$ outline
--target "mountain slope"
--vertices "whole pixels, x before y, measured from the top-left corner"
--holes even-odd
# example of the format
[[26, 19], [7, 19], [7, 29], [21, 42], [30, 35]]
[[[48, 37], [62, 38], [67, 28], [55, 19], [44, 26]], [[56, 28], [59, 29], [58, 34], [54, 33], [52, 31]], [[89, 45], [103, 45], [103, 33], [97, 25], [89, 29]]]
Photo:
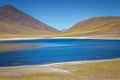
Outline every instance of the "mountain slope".
[[69, 29], [65, 31], [61, 34], [62, 36], [77, 37], [120, 37], [120, 17], [112, 16], [109, 16], [105, 17], [100, 17], [92, 18], [79, 22]]
[[26, 14], [10, 5], [5, 5], [7, 6], [0, 7], [0, 34], [3, 35], [3, 34], [16, 35], [16, 34], [19, 35], [32, 35], [34, 34], [37, 35], [35, 34], [40, 35], [47, 35], [51, 34], [50, 35], [58, 33], [59, 31], [41, 22]]

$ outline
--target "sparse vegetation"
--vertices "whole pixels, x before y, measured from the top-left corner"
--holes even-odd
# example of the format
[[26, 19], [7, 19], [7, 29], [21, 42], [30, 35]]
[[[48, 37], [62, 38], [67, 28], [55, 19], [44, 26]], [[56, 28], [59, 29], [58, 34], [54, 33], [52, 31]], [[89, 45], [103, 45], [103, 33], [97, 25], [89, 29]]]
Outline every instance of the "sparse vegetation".
[[[54, 69], [53, 72], [42, 72], [34, 74], [32, 74], [21, 76], [17, 76], [13, 77], [12, 75], [12, 77], [8, 76], [1, 76], [0, 74], [0, 80], [120, 80], [120, 60], [117, 60], [115, 61], [100, 62], [96, 63], [78, 64], [70, 65], [54, 66], [49, 66], [51, 69], [51, 67], [54, 68], [68, 71], [69, 72], [71, 73], [64, 73], [54, 72]], [[59, 63], [58, 65], [60, 65]]]
[[[23, 37], [102, 37], [100, 38], [105, 37], [103, 38], [107, 37], [112, 38], [114, 37], [119, 38], [120, 36], [120, 17], [113, 16], [101, 17], [92, 18], [79, 22], [69, 29], [64, 31], [65, 32], [61, 32], [41, 22], [26, 14], [9, 5], [7, 6], [3, 6], [5, 7], [0, 8], [0, 38]], [[8, 14], [6, 14], [10, 12], [12, 13]]]
[[97, 37], [95, 36], [102, 37], [100, 36], [105, 37], [120, 37], [119, 33], [120, 34], [119, 28], [120, 30], [120, 17], [96, 17], [98, 18], [93, 18], [83, 21], [80, 22], [74, 25], [74, 26], [62, 33], [61, 32], [61, 36], [65, 36], [67, 37], [71, 36], [73, 37], [77, 36], [75, 37], [82, 36], [87, 36], [92, 37], [90, 36]]
[[[11, 6], [0, 7], [0, 38], [7, 38], [34, 37], [80, 37], [85, 36], [92, 37], [90, 36], [97, 37], [112, 37], [110, 38], [116, 37], [120, 38], [120, 17], [101, 17], [93, 18], [83, 21], [79, 22], [69, 29], [63, 32], [61, 32], [45, 24], [22, 12]], [[5, 70], [0, 67], [0, 80], [120, 80], [120, 60], [117, 60], [113, 61], [96, 63], [76, 64], [72, 65], [52, 66], [47, 67], [50, 69], [52, 68], [54, 70], [50, 71], [42, 71], [42, 70], [42, 68], [37, 68], [37, 69], [41, 70], [41, 71], [36, 73], [31, 73], [33, 72], [28, 73], [29, 71], [26, 73], [22, 72], [25, 74], [23, 75], [21, 75], [22, 67], [19, 68], [19, 70], [14, 68], [6, 69]], [[37, 45], [25, 44], [26, 45], [20, 44], [0, 44], [0, 51], [8, 51], [21, 49], [26, 48], [37, 47]], [[14, 75], [6, 75], [7, 71], [8, 72]], [[23, 66], [24, 70], [30, 69], [29, 68], [29, 67], [24, 68]], [[13, 72], [17, 74], [17, 76], [12, 73]], [[30, 68], [34, 70], [36, 67], [32, 68]]]

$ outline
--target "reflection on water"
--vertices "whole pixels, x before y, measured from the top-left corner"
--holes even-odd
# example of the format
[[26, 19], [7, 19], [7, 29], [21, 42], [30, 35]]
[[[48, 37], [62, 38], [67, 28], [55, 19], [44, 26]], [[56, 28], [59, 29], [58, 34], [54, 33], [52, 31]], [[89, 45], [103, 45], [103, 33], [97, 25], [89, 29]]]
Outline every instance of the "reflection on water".
[[13, 41], [1, 42], [2, 44], [5, 43], [11, 43], [28, 44], [32, 44], [43, 45], [42, 47], [40, 46], [36, 48], [27, 49], [23, 50], [12, 51], [6, 52], [1, 52], [0, 55], [0, 66], [9, 66], [22, 65], [26, 65], [43, 64], [59, 62], [73, 61], [84, 60], [91, 60], [102, 59], [119, 58], [120, 56], [120, 41], [118, 40], [90, 40], [82, 39], [84, 40], [74, 39], [44, 39], [42, 40], [31, 40]]
[[49, 43], [45, 43], [43, 44], [39, 44], [44, 46], [41, 47], [60, 47], [71, 46], [70, 44], [59, 44]]

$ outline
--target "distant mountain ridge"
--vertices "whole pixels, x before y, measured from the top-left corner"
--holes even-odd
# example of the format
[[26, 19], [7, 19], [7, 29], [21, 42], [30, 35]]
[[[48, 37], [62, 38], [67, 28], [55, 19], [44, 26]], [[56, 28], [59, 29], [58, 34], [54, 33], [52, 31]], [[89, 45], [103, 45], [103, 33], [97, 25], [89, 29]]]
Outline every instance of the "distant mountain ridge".
[[81, 21], [77, 23], [73, 26], [67, 30], [65, 31], [61, 34], [62, 36], [71, 37], [120, 37], [120, 17], [114, 16], [107, 16], [105, 17], [98, 17], [92, 18], [82, 21]]
[[0, 34], [35, 34], [46, 35], [58, 33], [59, 31], [43, 23], [28, 15], [21, 11], [10, 5], [5, 5], [7, 6], [0, 7]]
[[106, 37], [113, 38], [120, 38], [120, 17], [116, 16], [110, 16], [100, 17], [96, 17], [81, 21], [75, 24], [75, 25], [68, 29], [67, 30], [59, 31], [47, 25], [40, 21], [39, 21], [23, 12], [10, 5], [5, 5], [7, 6], [0, 7], [0, 37], [11, 36], [11, 37], [15, 36], [19, 37], [23, 36], [24, 37], [26, 36], [31, 37], [35, 36], [44, 37], [48, 36], [51, 37], [97, 37], [102, 38]]

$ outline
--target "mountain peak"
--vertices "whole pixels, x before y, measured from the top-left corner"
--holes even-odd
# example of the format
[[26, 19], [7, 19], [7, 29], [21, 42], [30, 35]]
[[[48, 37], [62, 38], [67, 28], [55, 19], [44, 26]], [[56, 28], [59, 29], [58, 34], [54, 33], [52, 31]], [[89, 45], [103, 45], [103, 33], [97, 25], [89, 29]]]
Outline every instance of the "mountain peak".
[[9, 5], [0, 6], [1, 11], [2, 10], [6, 10], [11, 11], [11, 10], [15, 10], [17, 9], [13, 6], [8, 4]]
[[13, 9], [13, 6], [9, 4], [5, 5], [0, 7], [1, 8], [11, 8], [12, 7]]
[[47, 25], [42, 22], [37, 20], [29, 15], [23, 12], [11, 5], [7, 5], [0, 7], [0, 33], [11, 34], [39, 34], [43, 35], [54, 34], [58, 32], [59, 32], [59, 31]]

